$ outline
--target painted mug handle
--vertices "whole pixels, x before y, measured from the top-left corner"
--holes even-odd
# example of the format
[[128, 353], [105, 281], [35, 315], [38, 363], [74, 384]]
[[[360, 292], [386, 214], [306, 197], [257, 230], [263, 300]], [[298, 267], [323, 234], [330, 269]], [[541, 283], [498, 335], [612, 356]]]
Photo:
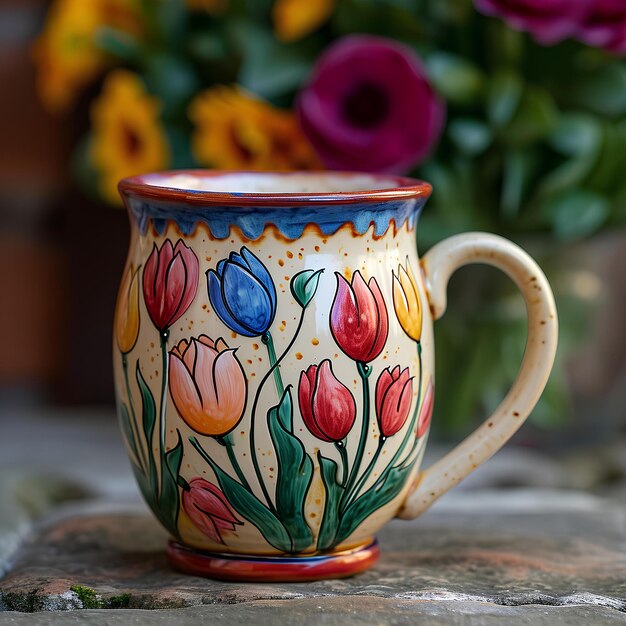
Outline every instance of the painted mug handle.
[[535, 406], [547, 382], [554, 360], [557, 346], [558, 324], [554, 297], [545, 276], [533, 259], [518, 246], [501, 237], [485, 233], [467, 233], [448, 238], [436, 245], [424, 256], [422, 264], [426, 289], [434, 319], [439, 319], [446, 310], [446, 289], [450, 277], [459, 267], [471, 263], [482, 263], [499, 268], [516, 283], [524, 296], [528, 318], [528, 331], [526, 347], [518, 375], [509, 392], [493, 414], [479, 427], [455, 448], [432, 466], [418, 474], [398, 514], [402, 519], [412, 519], [425, 511], [440, 497], [500, 449], [520, 427]]

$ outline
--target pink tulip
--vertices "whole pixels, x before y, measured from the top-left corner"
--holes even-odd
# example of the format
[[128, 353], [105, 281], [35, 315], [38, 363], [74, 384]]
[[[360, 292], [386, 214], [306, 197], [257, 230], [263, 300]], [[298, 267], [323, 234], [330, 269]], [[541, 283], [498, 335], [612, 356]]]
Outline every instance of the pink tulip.
[[380, 432], [383, 437], [388, 437], [392, 436], [402, 429], [408, 417], [413, 397], [412, 377], [410, 377], [408, 367], [401, 371], [399, 364], [392, 371], [389, 367], [383, 370], [377, 381], [375, 396], [376, 413]]
[[434, 405], [434, 388], [432, 378], [429, 382], [425, 392], [421, 409], [419, 415], [417, 429], [417, 437], [422, 437], [428, 430], [432, 417]]

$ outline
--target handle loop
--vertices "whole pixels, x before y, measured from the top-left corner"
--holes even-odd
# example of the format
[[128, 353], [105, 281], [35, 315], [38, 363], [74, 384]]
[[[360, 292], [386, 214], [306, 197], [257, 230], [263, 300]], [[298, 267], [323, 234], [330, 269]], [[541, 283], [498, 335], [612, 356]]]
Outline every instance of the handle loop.
[[429, 468], [419, 474], [398, 514], [402, 519], [412, 519], [425, 511], [440, 497], [500, 449], [520, 427], [535, 406], [547, 382], [555, 357], [558, 333], [558, 322], [553, 294], [544, 274], [532, 258], [518, 246], [501, 237], [485, 233], [465, 233], [447, 239], [433, 247], [425, 256], [422, 263], [425, 275], [425, 284], [434, 318], [439, 319], [446, 310], [446, 289], [450, 277], [459, 267], [471, 263], [484, 263], [501, 269], [517, 284], [525, 300], [528, 317], [528, 333], [526, 347], [518, 375], [509, 392], [493, 414], [458, 446]]

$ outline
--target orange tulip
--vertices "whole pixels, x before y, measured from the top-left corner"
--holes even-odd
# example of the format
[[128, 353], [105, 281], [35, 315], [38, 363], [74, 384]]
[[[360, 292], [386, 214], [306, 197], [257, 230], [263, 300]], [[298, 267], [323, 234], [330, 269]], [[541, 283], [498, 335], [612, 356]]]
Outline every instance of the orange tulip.
[[138, 272], [139, 268], [136, 268], [131, 264], [124, 276], [120, 289], [118, 299], [115, 318], [115, 331], [117, 344], [121, 352], [125, 354], [132, 350], [137, 340], [139, 329], [139, 287]]
[[170, 377], [169, 385], [171, 396], [178, 411], [186, 423], [194, 430], [203, 435], [218, 437], [226, 434], [236, 427], [244, 413], [247, 396], [247, 383], [243, 369], [235, 355], [235, 349], [230, 349], [221, 337], [215, 342], [204, 334], [189, 341], [183, 340], [171, 350], [169, 367]]

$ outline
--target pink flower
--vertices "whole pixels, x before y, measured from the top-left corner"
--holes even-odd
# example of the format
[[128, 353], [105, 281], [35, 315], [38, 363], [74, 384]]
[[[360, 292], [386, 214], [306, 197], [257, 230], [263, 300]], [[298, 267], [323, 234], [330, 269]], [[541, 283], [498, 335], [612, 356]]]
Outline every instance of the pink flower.
[[344, 38], [328, 48], [320, 57], [307, 84], [298, 96], [297, 106], [301, 127], [328, 168], [335, 169], [348, 169], [376, 172], [405, 172], [423, 160], [432, 150], [442, 131], [445, 115], [445, 106], [428, 81], [425, 70], [419, 58], [410, 48], [385, 38], [361, 35], [353, 35]]
[[180, 240], [173, 246], [171, 241], [167, 238], [163, 243], [160, 249], [155, 245], [145, 265], [143, 275], [143, 292], [147, 310], [156, 328], [162, 332], [168, 328], [186, 312], [195, 297], [198, 288], [199, 268], [199, 263], [195, 253]]
[[592, 0], [475, 0], [475, 5], [478, 10], [488, 15], [499, 17], [514, 29], [529, 32], [540, 44], [552, 44], [571, 36], [575, 34], [587, 13]]
[[582, 22], [577, 35], [580, 40], [592, 46], [603, 48], [618, 54], [626, 55], [626, 2], [622, 0], [595, 0]]
[[338, 442], [345, 438], [353, 426], [356, 416], [356, 403], [350, 391], [333, 374], [330, 361], [326, 358], [319, 366], [313, 365], [301, 373], [298, 395], [300, 410], [305, 424], [311, 433], [319, 439], [329, 442]]
[[428, 430], [431, 421], [434, 405], [434, 388], [432, 378], [428, 383], [418, 418], [417, 433], [417, 437], [422, 437]]
[[215, 485], [199, 476], [190, 480], [188, 487], [183, 490], [182, 497], [182, 505], [185, 512], [198, 529], [216, 543], [224, 543], [220, 532], [226, 530], [230, 531], [235, 530], [235, 526], [243, 524], [234, 515], [224, 493]]
[[408, 417], [413, 397], [412, 377], [410, 377], [408, 367], [400, 372], [400, 366], [396, 366], [392, 371], [389, 367], [385, 368], [377, 380], [375, 396], [376, 414], [380, 432], [383, 437], [391, 437], [402, 429]]
[[376, 279], [372, 277], [367, 284], [358, 270], [353, 273], [351, 284], [340, 274], [336, 272], [337, 282], [337, 289], [332, 306], [330, 320], [331, 333], [342, 351], [355, 361], [367, 363], [379, 356], [386, 342], [388, 331], [388, 313], [383, 297]]

